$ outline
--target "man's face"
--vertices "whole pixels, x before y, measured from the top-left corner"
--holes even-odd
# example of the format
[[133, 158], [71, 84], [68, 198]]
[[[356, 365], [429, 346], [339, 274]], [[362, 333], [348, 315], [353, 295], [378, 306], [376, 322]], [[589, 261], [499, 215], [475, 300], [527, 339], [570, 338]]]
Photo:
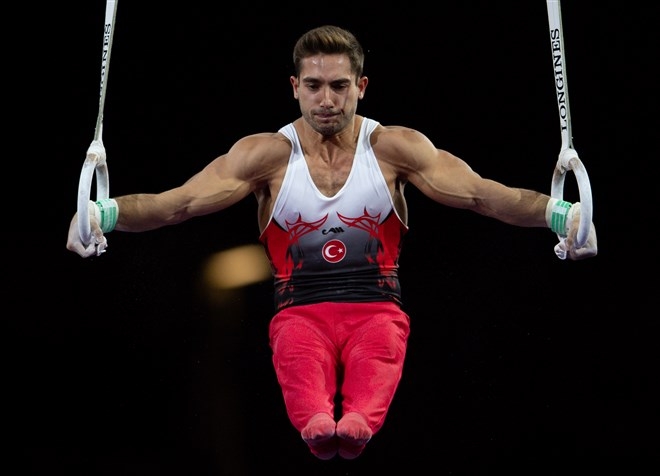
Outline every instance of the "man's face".
[[323, 135], [333, 135], [344, 129], [354, 116], [357, 108], [358, 99], [362, 98], [367, 84], [367, 78], [362, 76], [357, 83], [351, 69], [348, 56], [339, 54], [329, 55], [320, 54], [303, 59], [299, 78], [292, 76], [290, 80], [293, 87], [294, 96], [299, 102], [302, 115], [312, 128]]

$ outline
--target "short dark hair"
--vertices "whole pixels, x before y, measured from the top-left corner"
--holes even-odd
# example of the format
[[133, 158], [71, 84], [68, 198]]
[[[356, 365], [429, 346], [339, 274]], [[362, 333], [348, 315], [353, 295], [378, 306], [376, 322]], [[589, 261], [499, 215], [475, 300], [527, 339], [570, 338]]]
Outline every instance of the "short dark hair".
[[346, 54], [350, 60], [351, 70], [355, 75], [357, 80], [362, 76], [364, 65], [364, 54], [362, 46], [354, 35], [346, 29], [331, 25], [325, 25], [310, 30], [303, 34], [297, 41], [294, 47], [293, 54], [293, 59], [295, 74], [299, 78], [302, 61], [305, 58], [318, 54]]

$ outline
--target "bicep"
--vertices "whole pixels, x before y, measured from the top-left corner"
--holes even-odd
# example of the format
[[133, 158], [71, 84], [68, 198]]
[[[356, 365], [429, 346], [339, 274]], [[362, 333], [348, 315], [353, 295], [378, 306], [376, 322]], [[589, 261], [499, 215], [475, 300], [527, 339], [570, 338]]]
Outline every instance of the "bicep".
[[471, 169], [467, 163], [450, 153], [430, 146], [426, 151], [417, 155], [415, 161], [415, 165], [408, 174], [408, 180], [428, 197], [444, 205], [461, 208], [473, 208], [481, 196], [488, 192], [489, 184], [484, 179]]
[[290, 146], [280, 134], [264, 133], [245, 137], [236, 142], [227, 153], [216, 158], [203, 169], [175, 191], [179, 201], [186, 206], [182, 211], [186, 218], [215, 212], [233, 205], [258, 189], [265, 187], [286, 163], [290, 152]]
[[167, 198], [176, 202], [183, 219], [207, 214], [224, 209], [236, 203], [250, 194], [253, 190], [252, 184], [244, 175], [239, 164], [239, 158], [228, 153], [215, 159], [203, 169], [188, 180], [183, 185], [165, 193]]
[[410, 183], [417, 188], [425, 195], [439, 203], [458, 208], [472, 208], [483, 184], [481, 177], [470, 168], [467, 163], [450, 153], [438, 148], [423, 134], [413, 129], [401, 127], [388, 127], [380, 130], [373, 144], [376, 154], [380, 158], [381, 166], [390, 184], [395, 177], [405, 183]]

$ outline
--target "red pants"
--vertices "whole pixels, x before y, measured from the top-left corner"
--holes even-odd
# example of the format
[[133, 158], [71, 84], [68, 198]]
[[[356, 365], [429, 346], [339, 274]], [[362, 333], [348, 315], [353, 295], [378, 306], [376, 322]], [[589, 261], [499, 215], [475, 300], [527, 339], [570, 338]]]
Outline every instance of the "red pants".
[[[344, 413], [357, 412], [364, 416], [374, 434], [381, 428], [401, 377], [409, 332], [409, 316], [395, 304], [390, 302], [368, 303], [323, 303], [288, 307], [276, 314], [270, 324], [269, 333], [275, 371], [282, 390], [288, 415], [294, 427], [300, 432], [316, 413], [328, 413], [338, 420]], [[335, 395], [340, 395], [341, 414], [335, 414]]]

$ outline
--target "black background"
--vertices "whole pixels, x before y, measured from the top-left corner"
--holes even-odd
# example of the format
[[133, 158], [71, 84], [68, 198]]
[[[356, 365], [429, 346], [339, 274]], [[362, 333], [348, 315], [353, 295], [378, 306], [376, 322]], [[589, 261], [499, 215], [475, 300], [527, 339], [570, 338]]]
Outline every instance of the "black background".
[[[29, 136], [15, 153], [13, 205], [23, 226], [7, 233], [5, 396], [11, 455], [18, 457], [20, 474], [114, 475], [377, 475], [404, 469], [405, 474], [473, 475], [510, 474], [544, 475], [599, 474], [606, 470], [635, 475], [657, 458], [657, 342], [655, 238], [650, 232], [653, 188], [645, 185], [657, 156], [649, 126], [657, 85], [650, 76], [658, 55], [651, 43], [650, 12], [618, 2], [563, 2], [563, 19], [575, 147], [590, 174], [600, 256], [581, 262], [561, 261], [554, 256], [555, 235], [547, 229], [517, 229], [467, 212], [440, 207], [409, 187], [410, 231], [400, 260], [403, 295], [412, 331], [403, 378], [385, 424], [356, 461], [314, 459], [289, 422], [270, 361], [266, 327], [272, 314], [270, 281], [250, 286], [220, 302], [203, 291], [199, 272], [211, 253], [257, 241], [256, 202], [250, 197], [226, 212], [143, 234], [111, 233], [107, 254], [84, 260], [64, 248], [69, 221], [75, 210], [81, 166], [96, 126], [105, 1], [35, 7], [30, 40], [18, 39], [26, 54], [24, 114], [12, 128]], [[448, 2], [387, 6], [385, 2], [266, 4], [123, 2], [118, 7], [104, 115], [104, 132], [112, 196], [138, 192], [157, 192], [180, 184], [245, 134], [276, 130], [300, 115], [289, 84], [292, 45], [310, 27], [331, 23], [352, 29], [366, 50], [365, 73], [371, 81], [357, 112], [387, 125], [406, 125], [423, 131], [437, 145], [465, 159], [480, 174], [509, 184], [548, 192], [560, 145], [545, 2]], [[564, 198], [576, 200], [576, 187], [568, 176]]]

